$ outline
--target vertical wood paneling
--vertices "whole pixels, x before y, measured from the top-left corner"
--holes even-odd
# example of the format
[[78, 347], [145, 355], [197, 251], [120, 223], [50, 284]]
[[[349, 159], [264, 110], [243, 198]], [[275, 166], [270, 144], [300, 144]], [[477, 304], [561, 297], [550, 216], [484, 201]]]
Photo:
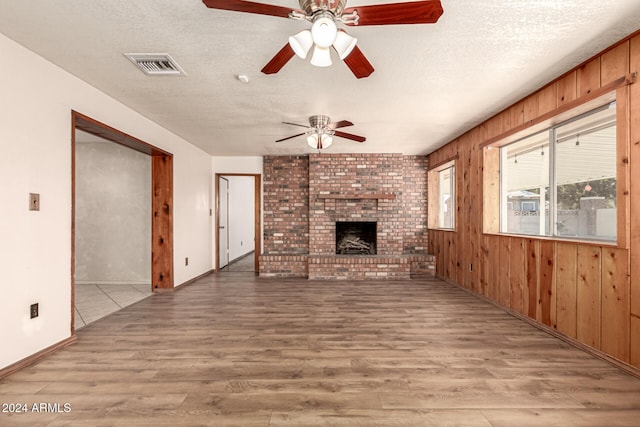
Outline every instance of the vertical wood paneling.
[[448, 242], [449, 244], [449, 255], [448, 264], [449, 275], [448, 277], [450, 281], [459, 282], [458, 273], [458, 259], [459, 255], [457, 242], [459, 233], [454, 232], [448, 232], [449, 238]]
[[[631, 313], [640, 317], [640, 84], [637, 82], [629, 87], [630, 104], [630, 185], [630, 192], [633, 196], [630, 201], [630, 215], [629, 219], [630, 231], [630, 250], [631, 298]], [[633, 38], [630, 43], [631, 71], [640, 71], [640, 35]], [[640, 348], [640, 334], [632, 334], [632, 340], [633, 348]], [[636, 356], [640, 359], [640, 353]]]
[[570, 73], [561, 79], [557, 81], [556, 86], [557, 90], [556, 97], [557, 95], [556, 105], [559, 106], [575, 100], [577, 96], [576, 91], [576, 71]]
[[523, 120], [525, 123], [538, 117], [539, 115], [539, 95], [535, 94], [528, 97], [524, 100], [523, 115]]
[[445, 260], [444, 255], [444, 231], [436, 231], [436, 236], [435, 240], [437, 257], [436, 260], [436, 271], [437, 275], [441, 277], [445, 277], [445, 273], [444, 264]]
[[439, 176], [438, 172], [434, 170], [430, 170], [427, 175], [427, 192], [428, 198], [427, 214], [428, 228], [433, 229], [438, 228], [439, 203], [438, 198], [438, 186]]
[[526, 314], [533, 319], [536, 319], [537, 309], [537, 299], [539, 282], [540, 248], [540, 241], [535, 239], [527, 239], [525, 245], [527, 258], [526, 263], [525, 275], [526, 275], [524, 299]]
[[510, 265], [509, 271], [510, 275], [509, 279], [511, 288], [510, 293], [510, 308], [522, 314], [526, 314], [524, 307], [525, 275], [526, 256], [525, 245], [525, 240], [518, 237], [512, 237], [510, 244], [510, 257], [509, 261]]
[[556, 84], [551, 84], [541, 89], [538, 93], [538, 112], [540, 116], [551, 111], [558, 107], [557, 100], [557, 89]]
[[620, 247], [627, 247], [630, 236], [630, 225], [628, 219], [630, 215], [630, 186], [628, 170], [629, 166], [629, 149], [629, 106], [628, 102], [629, 94], [629, 87], [624, 87], [617, 90], [616, 115], [617, 134], [616, 149], [616, 153], [617, 161], [616, 166], [618, 179], [616, 183], [616, 197], [617, 201], [616, 205], [617, 223], [617, 242]]
[[551, 241], [540, 241], [540, 275], [538, 293], [538, 306], [536, 314], [537, 320], [548, 326], [554, 326], [556, 316], [555, 275], [555, 242]]
[[[550, 112], [563, 105], [592, 94], [604, 85], [640, 69], [640, 35], [612, 48], [494, 116], [451, 143], [459, 156], [459, 202], [458, 231], [447, 245], [449, 253], [442, 263], [451, 278], [469, 288], [586, 344], [640, 368], [640, 82], [617, 89], [618, 146], [617, 155], [618, 196], [618, 248], [602, 247], [588, 244], [493, 235], [499, 232], [499, 150], [481, 148], [481, 143]], [[438, 156], [442, 157], [446, 150], [438, 150]], [[473, 271], [469, 271], [469, 264], [473, 264]]]
[[451, 250], [451, 232], [442, 232], [443, 263], [443, 277], [449, 280], [451, 279], [450, 262], [453, 255], [450, 250]]
[[600, 72], [600, 57], [598, 57], [585, 64], [577, 70], [577, 88], [578, 96], [582, 96], [590, 94], [594, 90], [599, 88], [601, 79]]
[[489, 273], [491, 262], [492, 262], [489, 251], [490, 239], [491, 236], [483, 234], [481, 236], [481, 250], [480, 257], [481, 255], [479, 266], [480, 281], [479, 292], [483, 295], [487, 296], [489, 292], [489, 279], [490, 273]]
[[602, 255], [602, 327], [601, 350], [625, 362], [629, 362], [630, 342], [629, 281], [627, 251], [622, 249], [603, 248]]
[[562, 333], [572, 338], [576, 338], [577, 303], [577, 245], [569, 243], [557, 243], [557, 250], [556, 259], [557, 265], [556, 269], [557, 317], [557, 330]]
[[640, 317], [632, 315], [630, 319], [630, 333], [631, 337], [630, 350], [630, 363], [634, 366], [640, 366], [640, 339], [637, 338], [640, 337]]
[[471, 161], [471, 153], [468, 133], [465, 137], [460, 139], [458, 144], [459, 152], [459, 159], [460, 175], [462, 178], [461, 189], [458, 193], [458, 210], [460, 214], [457, 222], [459, 235], [457, 244], [459, 257], [458, 261], [459, 283], [468, 289], [471, 287], [471, 273], [468, 267], [471, 262], [471, 255], [473, 242], [471, 236], [472, 231], [471, 220], [473, 204], [471, 199], [472, 191], [472, 180], [470, 179]]
[[615, 80], [628, 74], [629, 72], [629, 42], [627, 41], [604, 53], [601, 58], [601, 85], [605, 85]]
[[510, 265], [511, 249], [510, 251], [511, 238], [502, 235], [499, 239], [499, 253], [498, 272], [498, 282], [497, 301], [505, 307], [510, 307], [510, 295], [511, 291], [510, 278]]
[[500, 198], [499, 190], [500, 186], [499, 161], [500, 150], [488, 148], [483, 150], [484, 154], [482, 183], [483, 181], [483, 228], [482, 232], [487, 233], [495, 233], [499, 232], [499, 220]]
[[471, 161], [472, 169], [469, 176], [472, 180], [472, 195], [471, 193], [472, 207], [470, 208], [471, 216], [470, 214], [472, 234], [471, 236], [472, 244], [471, 261], [472, 265], [471, 280], [471, 289], [481, 293], [482, 274], [481, 262], [482, 258], [482, 216], [478, 212], [482, 205], [483, 190], [482, 165], [482, 150], [479, 144], [486, 139], [487, 131], [487, 126], [483, 124], [471, 131], [471, 138], [470, 142], [472, 145], [471, 151], [472, 157]]
[[516, 127], [521, 126], [524, 122], [524, 115], [525, 103], [524, 101], [520, 101], [510, 108], [510, 112], [511, 116], [510, 125], [511, 125], [510, 129]]
[[173, 178], [172, 156], [166, 155], [152, 156], [152, 179], [153, 183], [152, 206], [152, 234], [153, 238], [152, 245], [152, 285], [154, 289], [168, 289], [173, 288], [173, 228], [172, 224], [173, 214], [173, 202], [172, 198]]
[[577, 251], [577, 312], [576, 335], [578, 340], [594, 348], [600, 349], [601, 321], [601, 247], [585, 246], [580, 245]]

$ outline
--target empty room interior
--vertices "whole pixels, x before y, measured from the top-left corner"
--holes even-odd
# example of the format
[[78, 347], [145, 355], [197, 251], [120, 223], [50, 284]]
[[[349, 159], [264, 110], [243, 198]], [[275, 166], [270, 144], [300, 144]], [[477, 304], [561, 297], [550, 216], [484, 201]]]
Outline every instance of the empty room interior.
[[376, 0], [275, 0], [267, 3], [239, 0], [36, 2], [0, 1], [1, 180], [0, 263], [4, 277], [0, 284], [0, 425], [5, 426], [550, 426], [639, 426], [640, 420], [640, 6], [637, 0], [544, 2], [418, 0], [398, 3]]

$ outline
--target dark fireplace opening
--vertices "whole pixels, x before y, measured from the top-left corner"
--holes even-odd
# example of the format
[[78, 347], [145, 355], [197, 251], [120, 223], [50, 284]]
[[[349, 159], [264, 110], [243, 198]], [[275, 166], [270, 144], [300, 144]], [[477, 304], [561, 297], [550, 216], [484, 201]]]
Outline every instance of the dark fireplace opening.
[[336, 254], [351, 255], [372, 255], [376, 254], [377, 235], [377, 222], [336, 222]]

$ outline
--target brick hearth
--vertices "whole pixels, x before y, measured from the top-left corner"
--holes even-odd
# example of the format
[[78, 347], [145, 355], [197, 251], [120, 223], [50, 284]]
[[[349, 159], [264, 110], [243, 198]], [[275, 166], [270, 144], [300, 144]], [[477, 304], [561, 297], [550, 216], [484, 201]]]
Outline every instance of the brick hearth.
[[[307, 156], [268, 156], [264, 158], [264, 253], [260, 260], [260, 275], [268, 277], [307, 277], [315, 279], [405, 279], [415, 275], [434, 274], [434, 258], [427, 254], [427, 159], [422, 156], [404, 156], [400, 154], [314, 154]], [[336, 221], [377, 221], [377, 255], [336, 255], [335, 226]]]

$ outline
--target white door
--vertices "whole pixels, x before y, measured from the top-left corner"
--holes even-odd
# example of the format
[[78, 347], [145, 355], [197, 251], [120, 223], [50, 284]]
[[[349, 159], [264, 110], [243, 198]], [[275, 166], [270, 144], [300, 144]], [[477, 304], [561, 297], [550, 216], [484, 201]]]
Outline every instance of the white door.
[[219, 177], [219, 203], [218, 210], [219, 216], [218, 220], [219, 228], [218, 232], [219, 250], [219, 267], [220, 269], [228, 265], [229, 261], [229, 220], [228, 216], [229, 210], [228, 211], [229, 201], [229, 180], [223, 177]]

